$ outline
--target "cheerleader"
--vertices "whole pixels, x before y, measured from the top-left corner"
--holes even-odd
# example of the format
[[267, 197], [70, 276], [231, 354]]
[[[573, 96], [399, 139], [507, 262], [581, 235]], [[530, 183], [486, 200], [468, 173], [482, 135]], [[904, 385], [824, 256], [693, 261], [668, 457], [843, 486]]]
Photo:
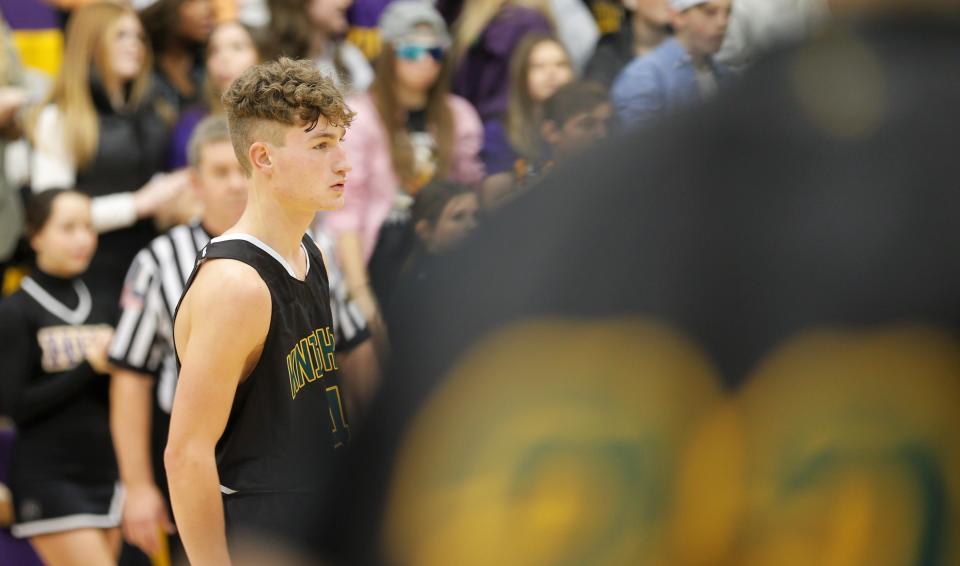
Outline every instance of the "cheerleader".
[[24, 278], [21, 289], [0, 303], [0, 358], [5, 366], [0, 378], [0, 411], [13, 417], [18, 435], [13, 454], [11, 481], [16, 517], [12, 532], [15, 537], [28, 539], [45, 563], [51, 566], [82, 563], [92, 565], [115, 564], [118, 551], [122, 498], [108, 424], [106, 347], [112, 334], [105, 305], [98, 304], [80, 276], [87, 269], [98, 242], [91, 220], [91, 199], [76, 191], [52, 189], [34, 196], [26, 209], [27, 236], [37, 258], [29, 277]]

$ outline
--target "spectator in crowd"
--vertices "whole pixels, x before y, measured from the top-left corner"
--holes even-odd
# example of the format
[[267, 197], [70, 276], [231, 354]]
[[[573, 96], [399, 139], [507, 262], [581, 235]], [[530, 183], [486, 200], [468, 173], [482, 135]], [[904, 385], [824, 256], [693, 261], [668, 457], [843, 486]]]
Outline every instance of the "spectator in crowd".
[[[570, 55], [574, 67], [577, 71], [581, 71], [593, 52], [600, 35], [598, 25], [589, 8], [583, 0], [550, 0], [545, 4], [530, 4], [536, 8], [541, 9], [544, 5], [547, 6], [556, 35]], [[468, 2], [461, 0], [439, 0], [435, 3], [449, 25], [454, 24]]]
[[17, 516], [12, 535], [28, 539], [46, 564], [53, 566], [79, 563], [104, 566], [114, 564], [119, 550], [119, 530], [122, 497], [108, 424], [106, 347], [111, 335], [109, 308], [92, 294], [81, 277], [96, 249], [97, 236], [92, 226], [90, 198], [78, 192], [58, 189], [34, 195], [26, 208], [27, 236], [37, 259], [29, 277], [23, 279], [21, 289], [0, 303], [0, 356], [5, 368], [0, 384], [0, 413], [11, 415], [19, 429], [12, 460], [11, 483]]
[[509, 64], [515, 48], [526, 35], [534, 32], [548, 34], [553, 32], [550, 6], [547, 0], [474, 0], [465, 3], [457, 18], [454, 30], [454, 42], [451, 58], [454, 64], [453, 92], [465, 98], [477, 109], [484, 126], [483, 161], [489, 171], [503, 170], [505, 162], [509, 168], [512, 154], [504, 126], [509, 97]]
[[[122, 303], [122, 312], [109, 351], [109, 359], [113, 366], [111, 386], [111, 426], [125, 493], [123, 530], [126, 540], [152, 556], [161, 548], [160, 528], [172, 534], [165, 475], [161, 464], [177, 378], [177, 365], [172, 332], [175, 309], [198, 254], [211, 238], [221, 234], [238, 220], [246, 205], [249, 183], [240, 166], [230, 140], [226, 119], [223, 115], [212, 115], [200, 122], [190, 140], [189, 151], [191, 173], [203, 210], [202, 216], [190, 224], [177, 226], [156, 238], [136, 256], [128, 272]], [[346, 300], [346, 292], [335, 266], [325, 262], [331, 285], [331, 298], [338, 362], [351, 384], [345, 389], [350, 400], [352, 377], [359, 375], [354, 367], [370, 361], [353, 359], [374, 356], [365, 325], [356, 308]]]
[[596, 83], [577, 81], [560, 87], [544, 104], [543, 119], [541, 130], [542, 136], [549, 148], [552, 161], [557, 162], [566, 161], [607, 137], [612, 116], [612, 109], [606, 92], [602, 86]]
[[[0, 19], [0, 157], [5, 153], [6, 142], [21, 137], [19, 114], [27, 102], [28, 97], [23, 87], [23, 76], [19, 61], [6, 25]], [[12, 258], [20, 238], [23, 227], [23, 215], [18, 188], [10, 184], [5, 173], [5, 162], [0, 158], [0, 288], [2, 288], [7, 264]]]
[[717, 61], [737, 71], [741, 70], [754, 63], [759, 56], [782, 43], [801, 40], [825, 23], [829, 13], [828, 0], [737, 0], [722, 48], [714, 57]]
[[34, 192], [60, 187], [74, 187], [79, 191], [93, 197], [93, 225], [102, 236], [87, 277], [99, 298], [116, 306], [126, 268], [136, 253], [156, 235], [150, 218], [188, 186], [189, 178], [185, 172], [153, 177], [162, 168], [167, 141], [167, 127], [150, 87], [150, 50], [135, 12], [121, 3], [97, 2], [77, 9], [71, 17], [66, 36], [65, 62], [46, 104], [37, 112], [32, 131], [31, 183]]
[[570, 55], [571, 64], [579, 76], [582, 72], [595, 51], [600, 35], [597, 23], [588, 7], [583, 0], [550, 0], [551, 12], [554, 16], [556, 35]]
[[625, 20], [625, 10], [622, 0], [586, 0], [586, 4], [588, 5], [600, 31], [601, 36], [614, 33], [621, 28]]
[[512, 190], [508, 197], [513, 197], [534, 184], [557, 164], [573, 158], [607, 136], [612, 115], [612, 110], [606, 90], [596, 83], [578, 81], [562, 86], [544, 103], [540, 130], [544, 151], [540, 161], [529, 163], [519, 158], [514, 171]]
[[707, 98], [717, 90], [718, 86], [728, 75], [726, 68], [714, 62], [712, 56], [720, 49], [724, 39], [732, 8], [732, 0], [669, 0], [675, 37], [665, 41], [653, 51], [629, 64], [615, 80], [611, 94], [617, 116], [622, 125], [628, 127], [636, 126], [692, 101]]
[[478, 156], [482, 141], [482, 126], [474, 108], [463, 99], [449, 94], [443, 55], [450, 41], [446, 27], [438, 12], [427, 2], [398, 1], [389, 5], [382, 15], [379, 26], [384, 48], [377, 62], [375, 80], [369, 92], [349, 100], [348, 105], [358, 114], [344, 143], [354, 169], [347, 178], [347, 198], [343, 209], [327, 214], [324, 224], [337, 241], [337, 254], [350, 291], [368, 321], [375, 321], [379, 311], [374, 291], [392, 288], [400, 263], [410, 250], [409, 208], [418, 190], [431, 179], [450, 179], [476, 185], [483, 179], [483, 167]]
[[336, 86], [344, 93], [365, 92], [373, 80], [373, 70], [363, 53], [354, 45], [344, 40], [348, 30], [347, 11], [353, 0], [269, 0], [271, 15], [269, 28], [273, 39], [278, 45], [278, 55], [301, 59], [305, 58], [312, 59], [323, 73], [334, 78]]
[[187, 165], [187, 146], [193, 130], [208, 113], [220, 114], [224, 111], [220, 98], [229, 86], [243, 71], [263, 60], [266, 49], [266, 41], [261, 32], [236, 21], [231, 21], [217, 25], [211, 34], [206, 53], [206, 75], [204, 81], [204, 99], [202, 103], [182, 111], [172, 133], [171, 145], [170, 168], [177, 169]]
[[510, 155], [493, 169], [488, 169], [489, 176], [483, 184], [483, 199], [485, 208], [495, 208], [512, 190], [516, 172], [520, 169], [527, 171], [538, 168], [548, 159], [546, 147], [540, 133], [543, 105], [561, 86], [575, 79], [568, 54], [558, 40], [548, 35], [534, 34], [525, 38], [518, 46], [511, 61], [509, 106], [507, 111], [506, 126]]
[[477, 225], [479, 202], [475, 191], [463, 184], [447, 181], [436, 181], [427, 185], [417, 196], [412, 209], [411, 220], [417, 239], [417, 254], [441, 255], [449, 253], [456, 249], [464, 239]]
[[393, 324], [398, 301], [402, 302], [429, 277], [429, 258], [447, 255], [455, 251], [469, 234], [476, 228], [479, 209], [479, 201], [476, 191], [466, 185], [450, 181], [437, 180], [429, 183], [417, 194], [411, 209], [410, 225], [414, 235], [414, 243], [410, 253], [403, 263], [403, 268], [398, 280], [397, 287], [385, 303], [386, 321]]
[[601, 36], [596, 49], [585, 70], [584, 78], [602, 84], [609, 88], [621, 70], [634, 59], [649, 54], [669, 36], [671, 15], [667, 0], [622, 0], [629, 16], [617, 31]]
[[203, 65], [203, 51], [215, 23], [213, 5], [210, 0], [158, 0], [140, 13], [154, 53], [156, 70], [155, 75], [158, 93], [177, 113], [202, 101], [204, 72]]

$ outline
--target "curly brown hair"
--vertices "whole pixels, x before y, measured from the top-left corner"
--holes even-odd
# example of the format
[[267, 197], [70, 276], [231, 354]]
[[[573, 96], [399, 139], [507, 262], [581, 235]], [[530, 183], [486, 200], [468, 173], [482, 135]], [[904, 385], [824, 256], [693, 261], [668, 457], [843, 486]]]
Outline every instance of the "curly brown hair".
[[260, 64], [247, 70], [236, 80], [222, 97], [222, 102], [226, 111], [233, 146], [242, 168], [247, 175], [251, 175], [251, 167], [247, 155], [250, 145], [259, 138], [281, 146], [284, 141], [279, 129], [270, 126], [278, 124], [303, 126], [305, 131], [312, 131], [322, 117], [329, 125], [348, 128], [355, 114], [345, 104], [343, 97], [330, 78], [323, 75], [310, 60], [281, 59]]

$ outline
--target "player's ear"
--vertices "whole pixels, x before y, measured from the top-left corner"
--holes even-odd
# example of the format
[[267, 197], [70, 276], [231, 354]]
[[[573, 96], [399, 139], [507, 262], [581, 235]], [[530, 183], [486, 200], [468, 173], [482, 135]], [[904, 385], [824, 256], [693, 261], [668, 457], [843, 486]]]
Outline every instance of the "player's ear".
[[248, 151], [248, 158], [254, 171], [259, 170], [261, 173], [268, 174], [272, 171], [272, 161], [269, 146], [263, 142], [254, 142], [250, 147]]

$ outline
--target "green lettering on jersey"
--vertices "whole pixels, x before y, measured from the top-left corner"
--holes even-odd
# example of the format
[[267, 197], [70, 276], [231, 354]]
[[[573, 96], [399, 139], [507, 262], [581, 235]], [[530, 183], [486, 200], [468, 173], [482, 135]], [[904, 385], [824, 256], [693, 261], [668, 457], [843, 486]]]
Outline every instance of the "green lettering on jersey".
[[339, 369], [336, 364], [335, 355], [335, 341], [333, 333], [330, 328], [324, 328], [315, 330], [313, 337], [320, 346], [320, 354], [319, 358], [322, 364], [324, 372], [327, 372]]

